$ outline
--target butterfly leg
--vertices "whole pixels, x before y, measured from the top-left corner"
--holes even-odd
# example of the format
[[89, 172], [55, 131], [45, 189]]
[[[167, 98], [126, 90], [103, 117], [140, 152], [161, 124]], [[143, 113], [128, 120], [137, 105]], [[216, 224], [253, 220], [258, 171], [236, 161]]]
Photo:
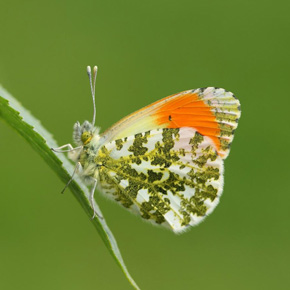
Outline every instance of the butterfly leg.
[[[80, 149], [83, 147], [81, 146], [80, 146], [73, 148], [71, 144], [66, 144], [57, 148], [51, 148], [51, 150], [57, 153], [62, 153], [69, 152]], [[65, 148], [67, 147], [70, 149], [61, 150], [64, 148]]]
[[72, 181], [76, 172], [78, 172], [82, 167], [80, 162], [79, 161], [76, 165], [76, 166], [70, 179], [66, 185], [65, 186], [61, 193], [65, 193], [64, 192], [69, 185]]
[[96, 189], [97, 183], [97, 179], [94, 179], [94, 182], [92, 188], [90, 192], [90, 196], [89, 196], [92, 209], [93, 209], [93, 214], [92, 219], [96, 218], [94, 217], [97, 216], [102, 219], [103, 219], [102, 215], [101, 215], [96, 211], [94, 203], [94, 194]]

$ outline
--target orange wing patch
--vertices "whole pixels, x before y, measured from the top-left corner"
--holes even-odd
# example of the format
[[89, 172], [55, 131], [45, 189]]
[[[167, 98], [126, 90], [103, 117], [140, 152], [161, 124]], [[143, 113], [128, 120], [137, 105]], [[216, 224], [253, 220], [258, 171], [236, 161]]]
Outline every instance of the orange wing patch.
[[164, 124], [168, 124], [167, 128], [174, 128], [189, 127], [193, 128], [203, 135], [210, 137], [213, 141], [216, 147], [219, 152], [221, 144], [219, 138], [221, 131], [218, 123], [214, 114], [211, 110], [211, 107], [202, 100], [197, 93], [187, 93], [177, 98], [173, 98], [169, 100], [161, 107], [155, 112], [156, 120], [159, 125]]
[[240, 104], [233, 94], [221, 88], [208, 87], [206, 88], [186, 91], [166, 97], [133, 113], [122, 119], [101, 135], [107, 142], [150, 130], [161, 128], [176, 128], [189, 127], [193, 128], [203, 135], [209, 137], [213, 141], [218, 153], [222, 158], [226, 158], [229, 153], [229, 149], [241, 114], [240, 109]]

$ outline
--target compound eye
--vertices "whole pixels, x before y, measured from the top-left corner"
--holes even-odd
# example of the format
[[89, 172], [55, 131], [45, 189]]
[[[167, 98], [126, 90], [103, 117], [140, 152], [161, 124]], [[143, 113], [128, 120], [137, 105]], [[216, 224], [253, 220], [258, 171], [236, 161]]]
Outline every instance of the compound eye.
[[81, 137], [81, 139], [84, 145], [85, 145], [91, 140], [92, 136], [90, 132], [84, 132]]

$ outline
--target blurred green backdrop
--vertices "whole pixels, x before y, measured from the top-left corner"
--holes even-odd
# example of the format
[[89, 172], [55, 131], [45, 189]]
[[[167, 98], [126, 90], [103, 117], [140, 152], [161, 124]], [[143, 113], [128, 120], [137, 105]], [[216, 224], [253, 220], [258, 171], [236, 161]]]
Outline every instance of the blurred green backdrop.
[[[285, 0], [269, 1], [230, 0], [210, 1], [128, 1], [15, 1], [1, 0], [0, 82], [53, 133], [60, 145], [71, 142], [73, 122], [92, 118], [92, 103], [85, 69], [88, 64], [100, 66], [97, 84], [97, 123], [104, 129], [131, 112], [163, 97], [183, 90], [207, 86], [220, 86], [235, 93], [242, 103], [242, 115], [229, 158], [225, 162], [225, 187], [221, 202], [215, 211], [203, 224], [180, 236], [145, 223], [99, 195], [97, 200], [117, 240], [129, 271], [142, 289], [290, 289], [289, 264], [290, 257], [289, 206], [290, 202], [289, 171], [289, 64], [290, 60], [289, 17], [290, 2]], [[1, 194], [0, 215], [0, 289], [119, 289], [132, 289], [108, 252], [84, 212], [68, 190], [65, 195], [59, 194], [64, 185], [24, 140], [0, 121]]]

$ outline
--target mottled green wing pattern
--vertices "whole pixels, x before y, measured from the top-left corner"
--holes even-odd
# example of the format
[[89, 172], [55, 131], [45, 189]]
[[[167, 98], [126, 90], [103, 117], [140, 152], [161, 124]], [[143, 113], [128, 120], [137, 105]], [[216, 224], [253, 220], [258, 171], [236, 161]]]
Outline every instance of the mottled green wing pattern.
[[131, 211], [139, 214], [142, 218], [155, 224], [159, 224], [171, 229], [176, 232], [181, 232], [190, 226], [195, 225], [202, 221], [217, 205], [222, 192], [223, 182], [223, 160], [216, 152], [214, 144], [210, 138], [202, 135], [192, 128], [185, 127], [178, 129], [158, 129], [137, 134], [110, 142], [101, 147], [95, 160], [99, 166], [99, 190]]

